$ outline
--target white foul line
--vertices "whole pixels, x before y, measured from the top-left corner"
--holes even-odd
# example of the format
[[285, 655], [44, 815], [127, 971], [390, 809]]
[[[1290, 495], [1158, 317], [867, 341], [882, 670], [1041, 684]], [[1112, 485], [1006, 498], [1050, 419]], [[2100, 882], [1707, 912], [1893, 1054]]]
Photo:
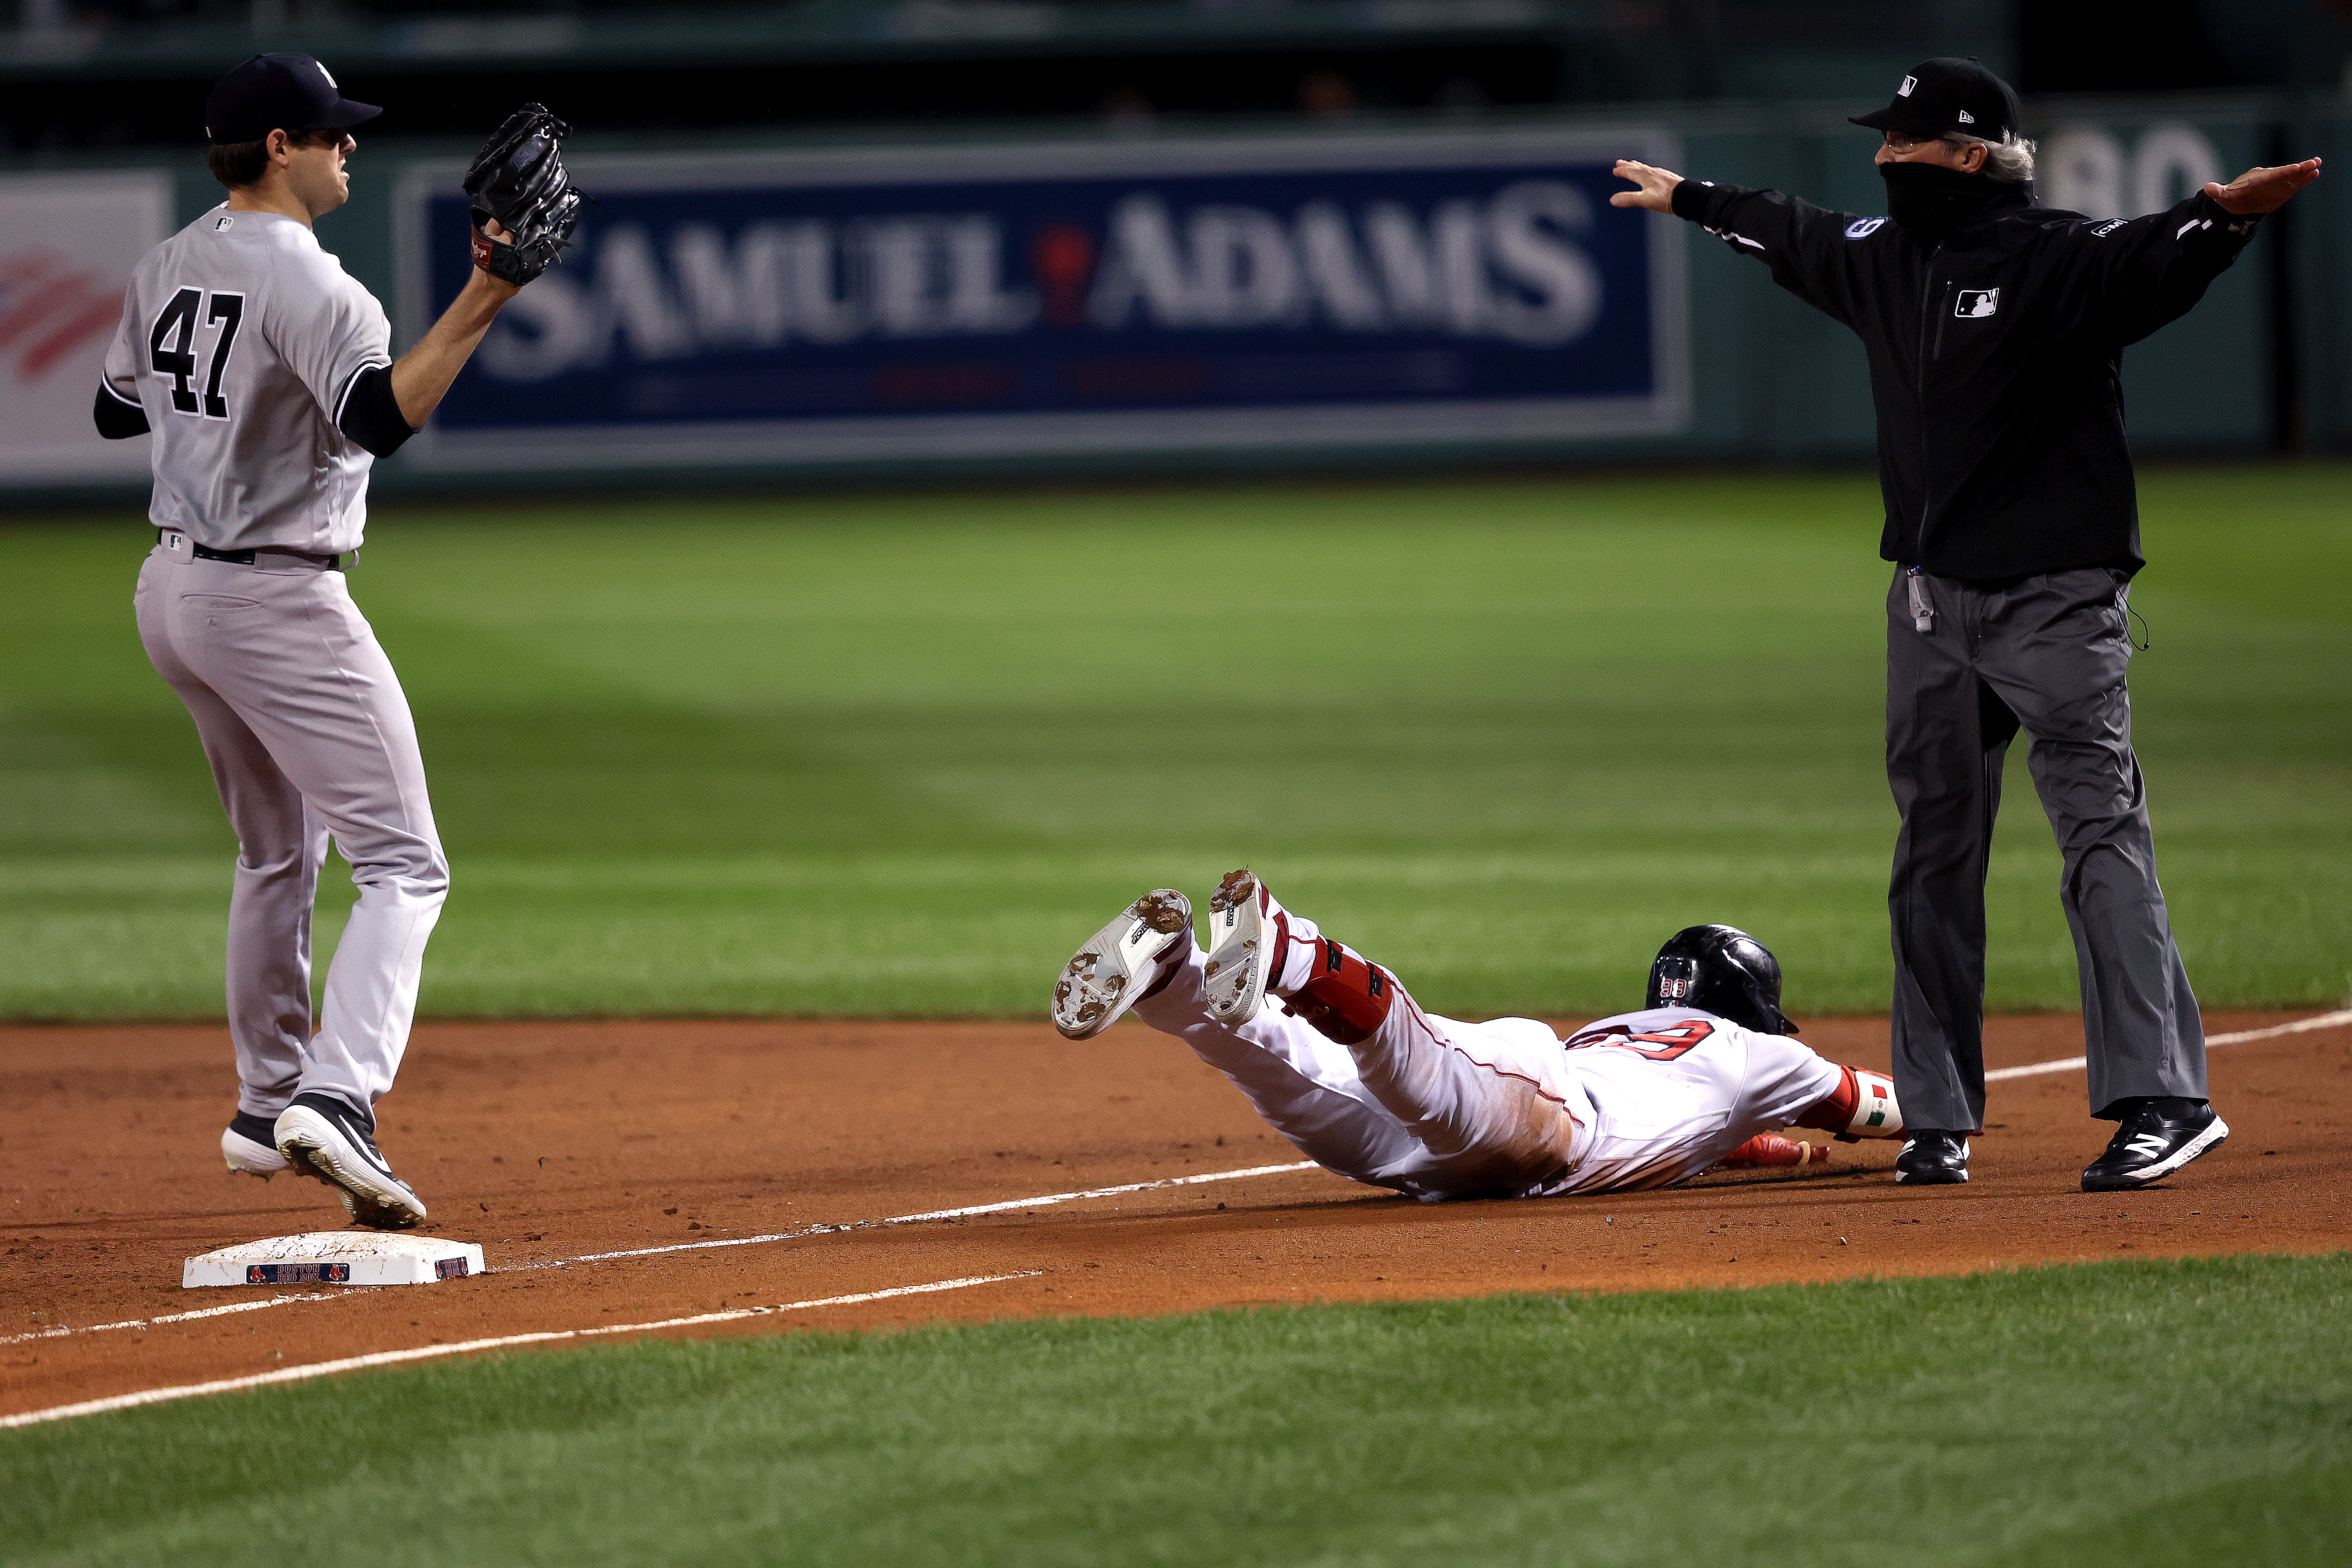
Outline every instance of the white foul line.
[[136, 1329], [276, 1307], [298, 1302], [331, 1300], [355, 1292], [348, 1289], [308, 1295], [286, 1295], [136, 1320], [77, 1328], [59, 1327], [0, 1337], [0, 1345], [84, 1333]]
[[525, 1333], [377, 1352], [195, 1384], [155, 1389], [0, 1417], [1, 1429], [275, 1384], [299, 1381], [344, 1372], [505, 1347], [715, 1323], [803, 1310], [865, 1303], [886, 1299], [950, 1290], [1038, 1275], [1044, 1271], [1032, 1270], [997, 1276], [971, 1277], [836, 1297], [713, 1312], [642, 1323]]
[[793, 1232], [701, 1241], [591, 1255], [506, 1268], [502, 1272], [653, 1256], [686, 1251], [755, 1245], [819, 1235], [1036, 1207], [1138, 1192], [1318, 1169], [1316, 1162], [1308, 1161], [1155, 1180], [834, 1226], [818, 1224]]
[[[2208, 1047], [2242, 1043], [2352, 1024], [2352, 1007], [2279, 1025], [2208, 1037], [2204, 1042]], [[1990, 1071], [1983, 1076], [1988, 1082], [2086, 1068], [2087, 1057], [2076, 1057]]]
[[1295, 1172], [1320, 1168], [1315, 1161], [1303, 1162], [1197, 1174], [950, 1209], [895, 1217], [878, 1223], [899, 1224], [958, 1217], [1053, 1205], [1070, 1201], [1120, 1194], [1128, 1193]]

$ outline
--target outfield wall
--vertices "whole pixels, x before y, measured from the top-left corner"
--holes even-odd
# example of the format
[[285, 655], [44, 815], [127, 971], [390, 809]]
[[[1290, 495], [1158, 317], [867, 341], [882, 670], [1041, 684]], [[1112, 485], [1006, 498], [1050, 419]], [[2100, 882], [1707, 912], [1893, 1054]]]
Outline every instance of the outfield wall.
[[[1723, 181], [1778, 186], [1860, 215], [1883, 205], [1867, 136], [1825, 109], [1783, 105], [1543, 120], [1157, 135], [646, 148], [580, 142], [573, 161], [582, 185], [604, 196], [568, 261], [511, 307], [425, 436], [377, 471], [386, 489], [622, 476], [661, 481], [1474, 460], [1866, 461], [1873, 441], [1864, 357], [1848, 331], [1773, 288], [1765, 270], [1681, 222], [1607, 205], [1612, 160], [1633, 155]], [[135, 486], [142, 442], [100, 444], [82, 415], [129, 264], [161, 234], [219, 197], [194, 160], [175, 169], [112, 163], [0, 174], [0, 496]], [[2141, 453], [2243, 454], [2352, 444], [2352, 189], [2324, 180], [2266, 233], [2191, 316], [2126, 354], [2133, 441]], [[2347, 111], [2215, 99], [2039, 105], [2044, 201], [2109, 217], [2159, 209], [2202, 182], [2284, 156], [2347, 152]], [[383, 142], [357, 156], [352, 205], [321, 223], [321, 239], [393, 309], [400, 342], [412, 341], [465, 276], [461, 150]]]

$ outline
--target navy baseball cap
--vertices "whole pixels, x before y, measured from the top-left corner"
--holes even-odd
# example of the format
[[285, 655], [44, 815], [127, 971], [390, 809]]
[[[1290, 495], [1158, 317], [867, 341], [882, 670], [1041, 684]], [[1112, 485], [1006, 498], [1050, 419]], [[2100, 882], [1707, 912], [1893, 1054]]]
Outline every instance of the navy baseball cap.
[[2017, 128], [2021, 113], [2017, 95], [2009, 85], [1972, 58], [1939, 58], [1921, 62], [1904, 77], [1887, 108], [1851, 118], [1851, 122], [1875, 130], [1922, 138], [1962, 134], [1997, 142]]
[[379, 115], [382, 108], [343, 98], [333, 78], [317, 59], [299, 52], [256, 54], [221, 78], [212, 89], [205, 104], [205, 132], [214, 143], [236, 143], [260, 141], [272, 130], [297, 132], [348, 129]]

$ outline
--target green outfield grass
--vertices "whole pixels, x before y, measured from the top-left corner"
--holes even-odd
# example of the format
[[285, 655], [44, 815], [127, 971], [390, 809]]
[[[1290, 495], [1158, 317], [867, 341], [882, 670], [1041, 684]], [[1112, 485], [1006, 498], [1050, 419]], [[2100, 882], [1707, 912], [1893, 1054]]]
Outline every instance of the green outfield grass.
[[[426, 964], [425, 1015], [769, 1013], [908, 1016], [1035, 1014], [1070, 947], [1147, 886], [1207, 887], [1247, 861], [1293, 903], [1393, 966], [1440, 1011], [1593, 1014], [1632, 1004], [1658, 941], [1696, 920], [1739, 922], [1781, 952], [1795, 1012], [1883, 1010], [1889, 984], [1882, 889], [1895, 825], [1880, 767], [1884, 567], [1870, 479], [1759, 476], [1391, 480], [1344, 484], [379, 510], [355, 584], [415, 702], [456, 885]], [[2336, 1004], [2352, 974], [2352, 468], [2157, 469], [2144, 482], [2150, 567], [2135, 595], [2155, 635], [2133, 676], [2166, 883], [2191, 973], [2209, 1005]], [[185, 716], [138, 649], [128, 595], [144, 537], [131, 513], [119, 522], [0, 527], [0, 564], [16, 597], [0, 626], [0, 1016], [214, 1016], [232, 847]], [[2053, 897], [2058, 864], [2019, 756], [1992, 881], [1991, 1002], [2000, 1008], [2074, 1006], [2073, 953]], [[337, 868], [324, 927], [351, 894]]]
[[1310, 1564], [1381, 1568], [1736, 1564], [2193, 1568], [2340, 1564], [2352, 1553], [2352, 1361], [2341, 1328], [2352, 1305], [2352, 1259], [2343, 1256], [2080, 1266], [1964, 1278], [1702, 1292], [1286, 1309], [1139, 1321], [1048, 1321], [859, 1336], [802, 1334], [551, 1353], [364, 1374], [0, 1433], [0, 1550], [13, 1565], [245, 1563], [260, 1557], [377, 1563], [1006, 1565], [1010, 1568]]

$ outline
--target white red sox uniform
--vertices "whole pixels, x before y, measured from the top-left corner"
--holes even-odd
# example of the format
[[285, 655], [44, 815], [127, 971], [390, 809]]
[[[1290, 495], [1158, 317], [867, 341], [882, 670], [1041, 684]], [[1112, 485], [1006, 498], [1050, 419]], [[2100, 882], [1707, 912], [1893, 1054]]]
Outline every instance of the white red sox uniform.
[[[1669, 1187], [1720, 1163], [1797, 1163], [1807, 1155], [1797, 1142], [1760, 1136], [1801, 1124], [1847, 1138], [1899, 1136], [1902, 1119], [1887, 1076], [1825, 1060], [1798, 1040], [1692, 1005], [1664, 1005], [1597, 1021], [1563, 1040], [1545, 1023], [1511, 1016], [1475, 1024], [1427, 1014], [1392, 976], [1280, 906], [1245, 870], [1227, 876], [1213, 903], [1214, 946], [1205, 953], [1192, 942], [1190, 903], [1171, 889], [1149, 893], [1081, 947], [1056, 979], [1055, 1025], [1071, 1039], [1092, 1038], [1130, 1006], [1150, 1026], [1179, 1038], [1238, 1087], [1259, 1114], [1310, 1159], [1341, 1175], [1432, 1202], [1471, 1196], [1537, 1197]], [[1769, 972], [1769, 992], [1739, 992], [1738, 1005], [1778, 1024], [1778, 970], [1759, 943], [1727, 927], [1680, 932], [1654, 967], [1652, 998], [1715, 995], [1720, 952], [1702, 970], [1676, 969], [1686, 938], [1734, 939]]]
[[[389, 659], [354, 603], [336, 557], [361, 547], [372, 455], [337, 425], [361, 375], [393, 363], [383, 310], [298, 219], [221, 206], [205, 214], [150, 254], [134, 272], [100, 395], [143, 413], [152, 441], [154, 549], [141, 569], [134, 600], [139, 631], [151, 660], [189, 709], [238, 846], [227, 935], [226, 1009], [238, 1067], [240, 1118], [275, 1119], [298, 1091], [327, 1093], [366, 1117], [393, 1083], [407, 1041], [425, 948], [443, 904], [448, 879], [410, 710]], [[311, 915], [316, 882], [331, 836], [352, 868], [360, 896], [330, 967], [315, 1037], [311, 1006]], [[200, 558], [195, 551], [252, 553], [249, 562]], [[272, 1155], [262, 1132], [251, 1158]]]
[[1180, 1038], [1234, 1083], [1265, 1121], [1309, 1158], [1343, 1176], [1430, 1201], [1474, 1195], [1532, 1197], [1665, 1187], [1706, 1171], [1759, 1132], [1780, 1131], [1839, 1088], [1843, 1070], [1789, 1037], [1764, 1035], [1690, 1008], [1664, 1008], [1601, 1019], [1563, 1042], [1549, 1025], [1521, 1017], [1467, 1023], [1424, 1013], [1400, 986], [1385, 1021], [1367, 1040], [1349, 1047], [1328, 1037], [1270, 994], [1247, 1022], [1229, 1026], [1212, 1016], [1201, 974], [1206, 955], [1194, 947], [1170, 984], [1133, 1008], [1147, 1024]]

